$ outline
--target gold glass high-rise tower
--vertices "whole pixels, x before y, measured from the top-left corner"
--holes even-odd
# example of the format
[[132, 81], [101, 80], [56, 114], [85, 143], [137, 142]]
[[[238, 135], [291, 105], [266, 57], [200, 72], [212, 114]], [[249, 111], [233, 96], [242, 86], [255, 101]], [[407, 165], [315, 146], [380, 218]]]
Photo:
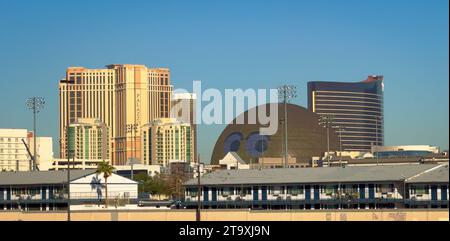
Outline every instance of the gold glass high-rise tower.
[[[82, 67], [68, 67], [65, 78], [59, 82], [60, 108], [60, 156], [66, 158], [66, 128], [67, 123], [74, 123], [79, 118], [95, 118], [106, 124], [110, 131], [109, 155], [114, 165], [125, 165], [128, 159], [132, 157], [139, 159], [141, 155], [140, 145], [140, 128], [146, 124], [157, 118], [168, 118], [170, 114], [171, 97], [173, 88], [170, 82], [170, 70], [166, 68], [148, 68], [143, 65], [114, 64], [106, 66], [106, 69], [89, 69]], [[127, 126], [135, 126], [134, 131], [127, 131]]]

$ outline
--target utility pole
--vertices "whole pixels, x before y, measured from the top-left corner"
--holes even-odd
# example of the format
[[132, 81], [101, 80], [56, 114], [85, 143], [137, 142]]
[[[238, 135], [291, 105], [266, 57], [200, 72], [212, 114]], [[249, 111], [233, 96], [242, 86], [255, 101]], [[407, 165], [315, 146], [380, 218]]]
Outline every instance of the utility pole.
[[288, 169], [288, 135], [287, 137], [288, 130], [287, 126], [288, 124], [288, 120], [287, 105], [289, 101], [297, 97], [296, 90], [296, 86], [292, 85], [284, 85], [279, 87], [278, 88], [278, 96], [280, 100], [284, 103], [284, 167]]
[[200, 212], [201, 206], [201, 182], [200, 175], [201, 177], [200, 166], [200, 162], [198, 162], [197, 173], [197, 204], [196, 217], [196, 221], [201, 221], [201, 216]]
[[32, 98], [28, 98], [26, 102], [28, 109], [32, 110], [33, 114], [33, 149], [33, 156], [35, 157], [30, 160], [30, 171], [36, 171], [37, 169], [36, 156], [36, 138], [37, 134], [36, 129], [36, 116], [44, 106], [45, 104], [45, 99], [41, 97], [30, 97]]

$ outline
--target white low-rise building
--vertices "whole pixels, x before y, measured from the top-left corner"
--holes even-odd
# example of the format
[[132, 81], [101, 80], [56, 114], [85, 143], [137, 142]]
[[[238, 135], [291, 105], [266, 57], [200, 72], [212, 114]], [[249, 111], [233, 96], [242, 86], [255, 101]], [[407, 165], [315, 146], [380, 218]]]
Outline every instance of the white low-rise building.
[[227, 170], [240, 169], [250, 169], [250, 165], [249, 165], [244, 161], [241, 158], [236, 152], [228, 152], [223, 159], [219, 161], [219, 165], [226, 167]]
[[128, 177], [131, 175], [131, 169], [133, 169], [133, 172], [136, 176], [136, 174], [144, 172], [148, 175], [152, 177], [160, 173], [161, 173], [161, 166], [159, 165], [153, 165], [137, 164], [133, 164], [133, 167], [130, 165], [114, 166], [116, 170], [116, 172], [120, 175]]
[[[103, 162], [104, 160], [100, 159], [71, 159], [70, 158], [69, 163], [71, 169], [80, 170], [96, 169], [97, 168], [99, 163]], [[68, 161], [69, 160], [65, 159], [55, 158], [57, 159], [53, 159], [53, 162], [51, 166], [48, 170], [66, 170], [68, 167]], [[109, 160], [105, 160], [105, 161], [109, 163], [110, 162]]]
[[440, 150], [439, 147], [427, 145], [401, 145], [397, 146], [373, 146], [370, 151], [377, 157], [385, 158], [396, 157], [408, 157], [421, 156], [423, 157], [435, 154], [439, 154]]

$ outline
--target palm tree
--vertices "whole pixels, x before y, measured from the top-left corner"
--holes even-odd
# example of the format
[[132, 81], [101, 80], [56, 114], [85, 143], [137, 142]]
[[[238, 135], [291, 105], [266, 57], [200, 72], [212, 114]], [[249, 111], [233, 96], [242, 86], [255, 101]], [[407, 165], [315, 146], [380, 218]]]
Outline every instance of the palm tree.
[[105, 180], [105, 206], [107, 209], [108, 205], [108, 197], [107, 180], [109, 176], [111, 176], [115, 168], [107, 162], [105, 161], [103, 161], [99, 163], [97, 168], [96, 173], [100, 173], [99, 174], [103, 173], [103, 176]]

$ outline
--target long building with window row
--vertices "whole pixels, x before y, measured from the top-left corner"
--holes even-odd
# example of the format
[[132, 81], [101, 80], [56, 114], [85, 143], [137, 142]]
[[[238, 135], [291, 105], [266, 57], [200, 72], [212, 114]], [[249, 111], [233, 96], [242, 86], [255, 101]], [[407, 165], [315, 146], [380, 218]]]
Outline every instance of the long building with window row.
[[[367, 209], [398, 208], [448, 208], [448, 195], [449, 172], [448, 165], [440, 165], [422, 164], [416, 165], [381, 166], [315, 168], [266, 169], [258, 170], [222, 170], [207, 174], [201, 178], [200, 192], [203, 208], [235, 208], [280, 209]], [[197, 208], [197, 180], [192, 179], [186, 183], [185, 204], [187, 208]]]
[[[67, 210], [68, 205], [67, 176], [67, 171], [43, 171], [35, 172], [0, 172], [0, 210], [11, 210], [38, 211]], [[102, 174], [96, 173], [96, 170], [70, 170], [70, 205], [102, 205], [106, 196], [105, 180]], [[126, 203], [136, 203], [138, 196], [138, 183], [114, 173], [108, 179], [108, 200], [111, 205], [118, 205]]]

